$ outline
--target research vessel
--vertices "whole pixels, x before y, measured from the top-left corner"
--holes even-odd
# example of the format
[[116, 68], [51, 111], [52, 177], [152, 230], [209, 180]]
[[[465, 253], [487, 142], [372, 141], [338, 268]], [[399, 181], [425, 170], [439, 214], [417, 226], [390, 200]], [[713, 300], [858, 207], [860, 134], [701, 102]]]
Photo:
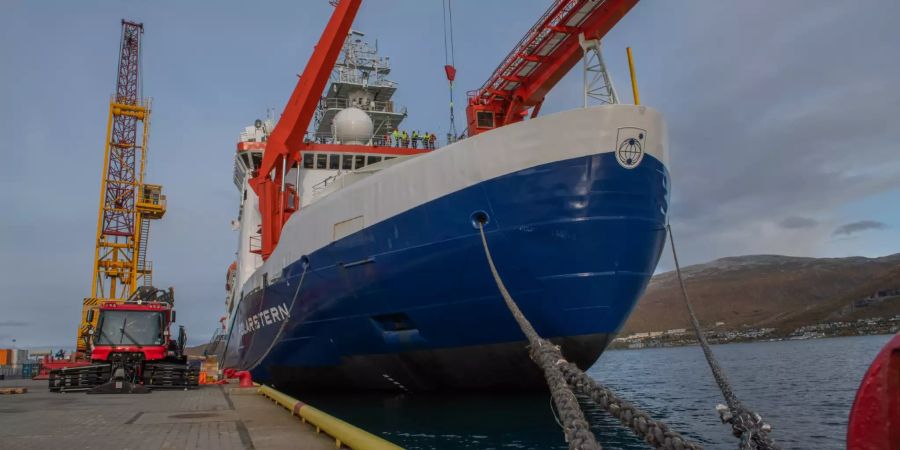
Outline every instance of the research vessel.
[[[451, 389], [539, 388], [545, 386], [540, 370], [529, 360], [526, 340], [503, 301], [488, 266], [481, 240], [481, 226], [505, 285], [538, 333], [561, 346], [564, 357], [585, 369], [593, 364], [625, 321], [652, 276], [664, 243], [669, 187], [666, 124], [658, 112], [645, 106], [611, 103], [538, 116], [510, 119], [511, 109], [494, 109], [496, 91], [517, 89], [508, 80], [469, 93], [467, 137], [443, 134], [435, 145], [414, 145], [394, 138], [393, 130], [403, 130], [408, 111], [393, 102], [397, 84], [390, 80], [390, 63], [359, 33], [340, 30], [340, 55], [330, 69], [326, 89], [310, 87], [317, 100], [311, 128], [303, 124], [303, 142], [294, 159], [267, 160], [295, 97], [277, 124], [274, 117], [258, 120], [241, 133], [235, 156], [234, 180], [241, 206], [232, 226], [238, 235], [237, 258], [228, 270], [223, 358], [224, 367], [251, 371], [254, 380], [282, 388], [307, 389], [361, 389], [415, 391]], [[504, 61], [524, 77], [539, 74], [531, 57], [520, 49], [522, 61]], [[529, 34], [537, 37], [557, 12], [554, 5]], [[588, 19], [574, 11], [563, 11], [572, 25]], [[560, 46], [568, 41], [545, 35], [541, 44]], [[520, 44], [539, 56], [542, 50], [523, 39]], [[581, 2], [593, 9], [597, 2]]]

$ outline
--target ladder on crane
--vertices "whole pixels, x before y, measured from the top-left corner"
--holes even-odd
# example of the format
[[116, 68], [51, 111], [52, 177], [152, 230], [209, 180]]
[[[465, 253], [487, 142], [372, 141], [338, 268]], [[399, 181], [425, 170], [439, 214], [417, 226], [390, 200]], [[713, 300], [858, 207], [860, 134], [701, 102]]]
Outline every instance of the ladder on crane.
[[137, 270], [142, 280], [141, 286], [152, 286], [152, 266], [148, 263], [146, 254], [149, 240], [150, 220], [146, 218], [142, 218], [140, 225], [140, 233], [138, 247], [138, 255]]

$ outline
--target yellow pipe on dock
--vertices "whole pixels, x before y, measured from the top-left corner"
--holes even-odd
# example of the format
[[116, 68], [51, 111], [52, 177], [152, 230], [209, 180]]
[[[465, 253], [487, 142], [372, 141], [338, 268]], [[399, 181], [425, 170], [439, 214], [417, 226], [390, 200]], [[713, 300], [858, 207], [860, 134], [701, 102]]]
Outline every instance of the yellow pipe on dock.
[[634, 102], [635, 105], [640, 105], [640, 101], [634, 66], [632, 51], [631, 47], [627, 47], [626, 49], [631, 80]]
[[338, 448], [344, 445], [352, 449], [393, 450], [402, 450], [402, 448], [386, 440], [304, 403], [290, 396], [265, 385], [259, 385], [258, 392], [277, 403], [302, 419], [316, 427], [317, 431], [322, 431], [334, 438]]

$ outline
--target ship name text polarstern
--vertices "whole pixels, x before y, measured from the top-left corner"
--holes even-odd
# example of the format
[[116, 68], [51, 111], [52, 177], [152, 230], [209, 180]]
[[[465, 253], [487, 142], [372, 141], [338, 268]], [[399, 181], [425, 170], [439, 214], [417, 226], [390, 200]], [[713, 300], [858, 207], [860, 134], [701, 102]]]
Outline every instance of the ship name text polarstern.
[[238, 329], [241, 336], [260, 329], [267, 326], [282, 322], [290, 317], [290, 312], [288, 307], [284, 302], [276, 307], [271, 307], [260, 312], [249, 316], [243, 321], [238, 324]]

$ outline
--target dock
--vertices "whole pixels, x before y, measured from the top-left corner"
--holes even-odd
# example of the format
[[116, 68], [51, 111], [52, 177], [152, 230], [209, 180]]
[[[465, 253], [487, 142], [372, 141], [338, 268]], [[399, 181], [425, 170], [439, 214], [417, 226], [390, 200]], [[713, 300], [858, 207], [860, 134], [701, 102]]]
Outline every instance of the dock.
[[253, 388], [239, 388], [234, 385], [205, 385], [190, 391], [170, 391], [160, 390], [140, 395], [90, 395], [82, 393], [59, 394], [48, 391], [46, 381], [20, 380], [0, 380], [0, 388], [27, 387], [27, 393], [0, 396], [0, 448], [33, 449], [250, 449], [294, 449], [313, 450], [336, 449], [336, 438], [318, 431], [316, 426], [302, 420]]

